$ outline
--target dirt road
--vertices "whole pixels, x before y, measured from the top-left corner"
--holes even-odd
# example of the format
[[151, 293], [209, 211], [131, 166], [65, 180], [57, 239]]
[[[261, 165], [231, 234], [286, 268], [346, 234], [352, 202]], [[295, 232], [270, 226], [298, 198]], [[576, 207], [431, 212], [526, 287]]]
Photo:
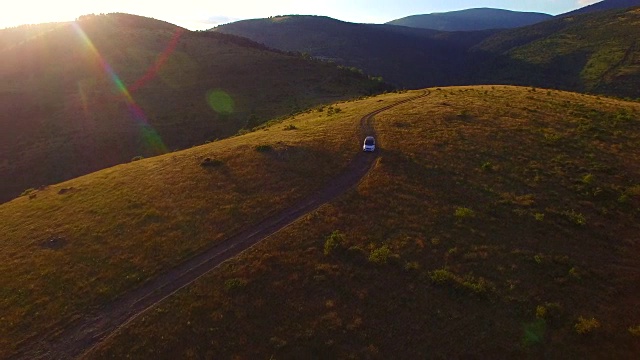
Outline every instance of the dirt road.
[[[370, 153], [359, 152], [349, 164], [343, 173], [333, 179], [323, 189], [280, 213], [254, 225], [160, 275], [92, 313], [75, 320], [59, 333], [50, 334], [30, 343], [17, 354], [17, 358], [28, 359], [68, 359], [80, 357], [114, 334], [118, 329], [125, 326], [147, 310], [224, 262], [297, 220], [302, 216], [313, 211], [322, 205], [330, 201], [354, 186], [367, 174], [380, 152]], [[362, 117], [360, 121], [361, 138], [375, 134], [372, 122], [374, 116], [391, 108], [428, 95], [428, 91], [423, 94], [385, 106]]]

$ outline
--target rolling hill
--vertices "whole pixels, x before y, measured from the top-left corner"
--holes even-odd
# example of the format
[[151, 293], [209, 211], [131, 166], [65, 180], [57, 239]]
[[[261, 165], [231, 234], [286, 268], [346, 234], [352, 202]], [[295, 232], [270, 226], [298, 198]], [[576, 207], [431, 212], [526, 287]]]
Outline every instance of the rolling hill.
[[272, 50], [246, 39], [224, 34], [208, 32], [191, 32], [166, 22], [124, 14], [85, 16], [76, 23], [22, 27], [0, 31], [0, 75], [3, 80], [0, 90], [0, 171], [4, 177], [0, 184], [0, 202], [15, 197], [26, 189], [58, 182], [136, 158], [152, 156], [230, 136], [242, 129], [249, 129], [275, 117], [291, 114], [322, 103], [361, 96], [386, 90], [389, 86], [360, 74], [328, 64]]
[[591, 5], [586, 6], [582, 8], [566, 13], [558, 15], [558, 17], [562, 17], [571, 16], [589, 13], [608, 10], [621, 9], [640, 6], [640, 0], [603, 0]]
[[437, 30], [442, 31], [473, 31], [493, 29], [498, 29], [515, 28], [530, 25], [551, 19], [553, 17], [548, 14], [528, 12], [521, 12], [489, 8], [476, 8], [457, 11], [416, 15], [412, 15], [385, 23], [391, 25], [396, 25]]
[[[552, 358], [631, 358], [640, 351], [639, 261], [640, 169], [640, 103], [559, 91], [503, 86], [432, 88], [429, 95], [389, 110], [376, 116], [379, 151], [373, 168], [356, 187], [196, 281], [118, 330], [85, 358], [309, 358], [458, 358], [469, 357]], [[199, 252], [311, 194], [341, 171], [360, 149], [362, 138], [357, 127], [363, 115], [415, 94], [395, 93], [315, 109], [244, 135], [107, 169], [41, 190], [1, 205], [0, 282], [0, 357], [11, 357], [38, 340], [54, 337], [91, 310], [108, 309], [116, 298]]]
[[490, 55], [488, 60], [478, 62], [476, 72], [473, 76], [476, 82], [525, 84], [534, 86], [549, 87], [635, 98], [640, 98], [640, 34], [637, 30], [640, 22], [640, 8], [620, 9], [559, 18], [553, 20], [523, 28], [504, 31], [487, 38], [472, 49], [483, 56]]

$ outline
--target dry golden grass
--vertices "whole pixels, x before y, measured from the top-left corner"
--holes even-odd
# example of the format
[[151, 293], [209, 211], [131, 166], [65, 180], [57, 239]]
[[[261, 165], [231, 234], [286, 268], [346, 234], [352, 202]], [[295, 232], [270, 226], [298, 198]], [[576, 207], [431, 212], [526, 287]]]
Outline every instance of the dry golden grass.
[[[309, 358], [384, 358], [465, 357], [629, 358], [640, 351], [640, 342], [628, 330], [640, 323], [638, 242], [640, 206], [640, 104], [557, 91], [497, 86], [432, 89], [430, 96], [380, 114], [376, 121], [381, 156], [371, 173], [353, 190], [281, 231], [150, 310], [89, 355], [93, 358]], [[18, 340], [47, 331], [47, 324], [58, 317], [64, 321], [138, 284], [141, 280], [243, 226], [311, 192], [343, 167], [360, 145], [354, 127], [360, 115], [406, 95], [394, 94], [338, 106], [344, 111], [330, 117], [314, 112], [254, 133], [186, 151], [110, 169], [35, 193], [0, 207], [1, 231], [10, 235], [1, 245], [3, 317], [2, 349], [8, 354]], [[596, 318], [601, 326], [584, 335], [574, 329], [578, 318]], [[68, 240], [60, 250], [43, 249], [40, 244], [52, 235]], [[325, 256], [325, 240], [337, 229], [345, 238]], [[221, 166], [201, 170], [199, 163], [205, 157], [222, 160]], [[253, 150], [258, 145], [271, 145], [275, 150], [263, 153]], [[308, 149], [304, 156], [294, 156], [293, 149]], [[78, 189], [58, 196], [59, 188]], [[285, 130], [292, 123], [297, 130]]]
[[[90, 358], [153, 357], [180, 358], [390, 358], [459, 357], [558, 358], [631, 358], [640, 351], [640, 342], [627, 330], [640, 322], [638, 241], [640, 205], [638, 194], [640, 143], [640, 104], [555, 91], [487, 86], [437, 89], [428, 97], [393, 109], [377, 116], [381, 159], [357, 189], [309, 215], [217, 269], [147, 313], [91, 354]], [[601, 326], [586, 335], [575, 333], [576, 318], [597, 318]], [[325, 255], [324, 242], [336, 229], [345, 235], [341, 244]], [[377, 261], [386, 245], [385, 262]]]
[[[186, 258], [312, 193], [340, 171], [356, 153], [360, 147], [359, 121], [362, 116], [380, 104], [376, 98], [360, 101], [334, 104], [343, 111], [329, 115], [327, 109], [310, 111], [259, 131], [174, 153], [121, 165], [36, 191], [0, 206], [0, 274], [0, 357], [7, 356], [24, 341], [49, 331], [55, 331], [86, 310], [99, 306]], [[218, 161], [218, 166], [200, 166], [206, 158]], [[408, 97], [412, 94], [391, 94], [384, 101]], [[255, 149], [263, 145], [270, 150], [261, 153]]]

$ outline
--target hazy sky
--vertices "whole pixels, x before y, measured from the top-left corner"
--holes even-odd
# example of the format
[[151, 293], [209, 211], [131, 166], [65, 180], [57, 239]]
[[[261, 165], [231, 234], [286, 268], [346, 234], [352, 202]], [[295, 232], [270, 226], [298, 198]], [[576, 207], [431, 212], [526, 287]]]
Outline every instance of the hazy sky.
[[409, 15], [458, 10], [481, 7], [490, 7], [521, 11], [542, 12], [554, 15], [570, 11], [600, 1], [596, 0], [418, 0], [321, 0], [307, 1], [281, 0], [261, 1], [239, 0], [183, 0], [167, 2], [160, 0], [20, 0], [11, 2], [11, 5], [3, 5], [0, 11], [0, 28], [24, 24], [75, 20], [79, 15], [119, 12], [141, 15], [162, 20], [194, 30], [201, 30], [210, 28], [220, 24], [243, 19], [258, 18], [280, 15], [296, 14], [329, 16], [344, 21], [366, 23], [382, 23]]

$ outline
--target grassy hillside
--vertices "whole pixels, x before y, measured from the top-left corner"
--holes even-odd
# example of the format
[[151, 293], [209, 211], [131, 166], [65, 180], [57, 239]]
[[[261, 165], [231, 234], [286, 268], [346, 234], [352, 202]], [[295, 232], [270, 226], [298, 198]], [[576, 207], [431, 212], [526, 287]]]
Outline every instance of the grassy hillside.
[[104, 304], [153, 276], [248, 226], [280, 210], [315, 191], [343, 168], [359, 149], [361, 139], [357, 128], [360, 117], [381, 104], [411, 96], [407, 94], [389, 94], [381, 101], [375, 98], [352, 103], [341, 103], [317, 109], [259, 131], [182, 151], [121, 165], [48, 187], [0, 205], [0, 273], [0, 320], [0, 358], [5, 358], [34, 339], [58, 331], [81, 314]]
[[476, 44], [491, 34], [491, 32], [481, 32], [472, 34], [460, 33], [445, 39], [438, 31], [387, 25], [359, 24], [344, 22], [326, 17], [291, 15], [241, 21], [216, 27], [211, 31], [243, 36], [271, 47], [285, 51], [295, 51], [304, 53], [349, 67], [354, 67], [374, 76], [382, 76], [384, 80], [400, 87], [409, 88], [420, 88], [428, 86], [458, 84], [463, 80], [467, 62], [465, 57], [466, 49]]
[[[3, 80], [0, 90], [0, 166], [4, 178], [0, 183], [0, 201], [5, 201], [20, 194], [23, 190], [57, 182], [130, 160], [137, 156], [147, 157], [229, 136], [244, 128], [251, 128], [275, 117], [286, 115], [320, 104], [377, 92], [388, 87], [363, 75], [330, 65], [270, 50], [249, 40], [223, 34], [187, 31], [171, 24], [151, 19], [122, 14], [82, 17], [78, 23], [61, 24], [56, 27], [17, 28], [14, 32], [0, 32], [0, 38], [14, 45], [0, 48], [0, 75]], [[15, 32], [21, 28], [27, 36], [42, 28], [47, 30], [17, 42]]]
[[558, 88], [636, 98], [640, 97], [640, 32], [637, 31], [640, 20], [640, 7], [626, 10], [615, 10], [561, 18], [524, 28], [500, 32], [490, 37], [474, 48], [480, 52], [495, 54], [489, 61], [479, 62], [476, 81], [504, 82]]
[[135, 321], [89, 358], [135, 357], [318, 358], [633, 358], [640, 350], [640, 279], [637, 235], [640, 230], [640, 191], [639, 174], [640, 108], [638, 104], [570, 93], [507, 87], [467, 87], [436, 90], [428, 97], [377, 116], [382, 156], [371, 174], [350, 194], [308, 216], [215, 271]]
[[640, 6], [640, 0], [603, 0], [595, 3], [573, 11], [563, 14], [558, 15], [558, 17], [572, 16], [582, 14], [615, 9], [621, 9]]
[[[435, 89], [425, 98], [376, 116], [381, 156], [373, 170], [356, 189], [266, 240], [259, 246], [229, 262], [128, 325], [89, 358], [278, 357], [384, 358], [463, 357], [630, 358], [640, 350], [640, 279], [637, 235], [640, 230], [640, 104], [558, 91], [496, 86]], [[53, 332], [75, 316], [112, 298], [168, 266], [309, 193], [342, 168], [359, 146], [356, 124], [362, 114], [408, 95], [392, 94], [351, 103], [305, 114], [260, 131], [172, 154], [119, 166], [54, 186], [0, 206], [2, 238], [0, 256], [3, 357], [31, 336]], [[222, 161], [217, 167], [200, 167], [205, 157]]]
[[476, 8], [457, 11], [438, 13], [415, 15], [405, 17], [388, 22], [387, 24], [413, 27], [418, 28], [432, 29], [442, 31], [472, 31], [492, 29], [498, 29], [515, 28], [529, 25], [548, 20], [553, 17], [548, 14], [528, 12], [519, 12], [500, 9], [484, 8]]

